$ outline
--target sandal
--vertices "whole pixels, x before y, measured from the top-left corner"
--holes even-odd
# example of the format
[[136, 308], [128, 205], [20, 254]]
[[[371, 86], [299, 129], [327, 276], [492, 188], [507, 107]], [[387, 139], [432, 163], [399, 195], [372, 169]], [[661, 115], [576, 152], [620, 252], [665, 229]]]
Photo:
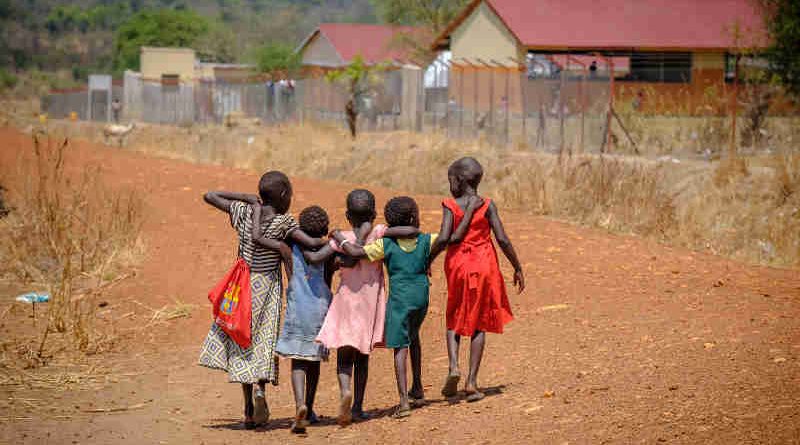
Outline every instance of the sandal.
[[265, 396], [263, 392], [258, 389], [255, 394], [254, 405], [254, 411], [253, 420], [256, 425], [262, 425], [266, 424], [269, 419], [270, 413], [268, 407], [266, 403]]
[[485, 396], [485, 394], [479, 391], [475, 390], [475, 391], [467, 393], [466, 401], [469, 402], [476, 402], [482, 400]]
[[458, 384], [460, 380], [460, 374], [449, 374], [446, 378], [445, 383], [440, 393], [445, 397], [454, 397], [458, 392]]
[[247, 430], [252, 430], [256, 428], [256, 423], [250, 417], [246, 417], [243, 423], [244, 429]]
[[352, 394], [348, 392], [342, 395], [340, 402], [340, 412], [337, 421], [338, 424], [343, 427], [350, 425], [352, 422], [352, 414], [351, 410], [352, 398]]
[[306, 428], [310, 423], [308, 419], [308, 408], [304, 405], [297, 409], [297, 411], [294, 419], [291, 426], [291, 432], [295, 434], [302, 434], [306, 432]]
[[400, 419], [408, 417], [411, 415], [411, 411], [410, 407], [404, 408], [398, 407], [398, 409], [390, 416], [395, 419]]
[[412, 407], [413, 408], [423, 406], [426, 404], [424, 396], [424, 393], [420, 392], [415, 394], [409, 393], [408, 398], [409, 396], [409, 401]]

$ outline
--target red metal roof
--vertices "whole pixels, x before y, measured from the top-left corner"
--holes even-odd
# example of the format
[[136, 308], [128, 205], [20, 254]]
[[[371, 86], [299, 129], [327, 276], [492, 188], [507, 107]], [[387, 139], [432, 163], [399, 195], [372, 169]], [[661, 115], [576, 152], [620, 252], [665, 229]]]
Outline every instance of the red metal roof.
[[[437, 42], [445, 38], [468, 17], [469, 13], [483, 1], [496, 13], [523, 46], [531, 48], [552, 49], [674, 49], [699, 49], [722, 50], [739, 46], [761, 46], [766, 42], [763, 22], [754, 0], [474, 0], [459, 18], [450, 25]], [[734, 37], [734, 28], [737, 22], [742, 35], [738, 43]]]
[[325, 23], [320, 25], [318, 30], [333, 46], [341, 57], [344, 63], [350, 63], [356, 55], [361, 55], [367, 63], [377, 63], [395, 60], [408, 61], [410, 54], [409, 48], [401, 44], [399, 36], [403, 34], [412, 35], [419, 33], [421, 29], [413, 27], [364, 24], [332, 23]]

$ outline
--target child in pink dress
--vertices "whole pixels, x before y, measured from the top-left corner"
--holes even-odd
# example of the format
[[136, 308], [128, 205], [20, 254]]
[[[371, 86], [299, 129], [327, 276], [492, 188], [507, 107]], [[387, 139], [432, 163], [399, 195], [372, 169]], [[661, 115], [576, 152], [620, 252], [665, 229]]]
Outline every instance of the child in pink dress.
[[[369, 355], [372, 350], [383, 343], [386, 296], [382, 263], [362, 260], [350, 267], [340, 268], [340, 282], [316, 340], [330, 349], [337, 348], [337, 371], [341, 393], [339, 424], [348, 425], [353, 418], [364, 419], [368, 417], [363, 410], [363, 402], [368, 374]], [[358, 189], [348, 193], [346, 216], [354, 230], [343, 232], [348, 242], [363, 244], [382, 238], [386, 229], [384, 225], [371, 226], [376, 216], [374, 195], [367, 190]], [[329, 248], [341, 253], [341, 247], [332, 239]], [[352, 393], [350, 380], [355, 373], [355, 387]]]

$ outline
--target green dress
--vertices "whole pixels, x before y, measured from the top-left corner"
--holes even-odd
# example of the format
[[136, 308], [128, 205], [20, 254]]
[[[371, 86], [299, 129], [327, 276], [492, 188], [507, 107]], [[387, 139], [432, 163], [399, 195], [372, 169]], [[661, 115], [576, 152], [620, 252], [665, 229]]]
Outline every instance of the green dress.
[[393, 238], [383, 238], [384, 254], [384, 262], [386, 266], [389, 279], [389, 295], [386, 314], [385, 329], [386, 347], [394, 349], [408, 347], [412, 340], [419, 340], [419, 331], [427, 312], [429, 299], [429, 283], [426, 267], [431, 245], [431, 234], [419, 234], [417, 240], [417, 247], [411, 252], [404, 252]]

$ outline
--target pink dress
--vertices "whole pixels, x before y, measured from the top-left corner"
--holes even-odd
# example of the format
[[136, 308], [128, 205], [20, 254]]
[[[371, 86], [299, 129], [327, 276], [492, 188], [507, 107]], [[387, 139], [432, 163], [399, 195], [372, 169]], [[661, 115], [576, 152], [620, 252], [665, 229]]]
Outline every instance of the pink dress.
[[[330, 349], [346, 346], [354, 347], [364, 354], [368, 354], [377, 346], [382, 346], [384, 342], [384, 328], [386, 305], [386, 297], [382, 261], [373, 262], [363, 259], [354, 268], [340, 268], [340, 284], [334, 295], [321, 329], [316, 339]], [[386, 229], [385, 225], [376, 225], [366, 239], [367, 243], [382, 238]], [[355, 242], [355, 235], [353, 231], [341, 232], [351, 242]], [[337, 252], [343, 252], [332, 239], [331, 245]]]

